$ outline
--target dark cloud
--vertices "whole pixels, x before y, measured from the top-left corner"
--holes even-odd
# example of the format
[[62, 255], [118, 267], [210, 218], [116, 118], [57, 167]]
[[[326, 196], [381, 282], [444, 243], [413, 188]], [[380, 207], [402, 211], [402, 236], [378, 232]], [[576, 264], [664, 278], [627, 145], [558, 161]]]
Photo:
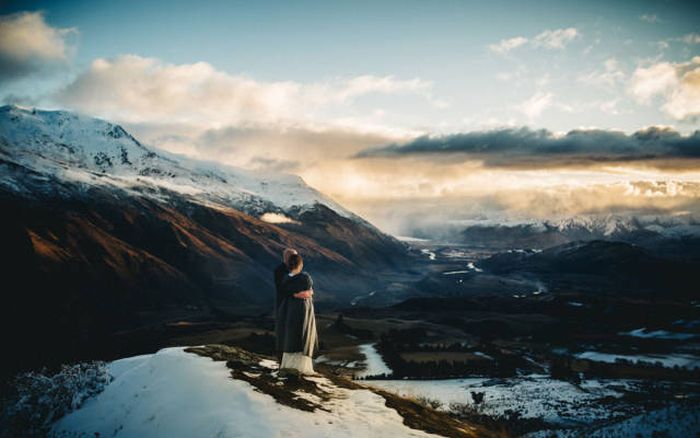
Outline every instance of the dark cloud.
[[523, 127], [473, 132], [434, 137], [423, 136], [404, 144], [390, 144], [382, 147], [366, 149], [356, 154], [354, 158], [417, 156], [421, 155], [435, 159], [462, 157], [483, 160], [485, 166], [502, 167], [527, 167], [572, 166], [611, 162], [687, 160], [700, 159], [700, 130], [686, 137], [669, 128], [651, 127], [628, 135], [622, 132], [605, 130], [573, 130], [562, 136], [558, 136], [547, 130], [534, 130]]

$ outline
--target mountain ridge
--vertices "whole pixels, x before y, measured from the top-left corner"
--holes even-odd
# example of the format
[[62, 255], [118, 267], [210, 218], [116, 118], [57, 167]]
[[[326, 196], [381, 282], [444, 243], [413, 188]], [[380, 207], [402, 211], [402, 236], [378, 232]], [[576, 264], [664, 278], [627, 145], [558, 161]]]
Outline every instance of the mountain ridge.
[[[444, 224], [419, 226], [410, 233], [415, 237], [464, 244], [469, 246], [503, 250], [515, 248], [526, 248], [543, 249], [572, 241], [596, 240], [622, 241], [643, 246], [652, 249], [661, 248], [665, 251], [673, 248], [666, 248], [670, 242], [700, 241], [700, 220], [690, 212], [680, 212], [676, 214], [637, 214], [629, 213], [583, 214], [575, 216], [544, 219], [494, 219], [448, 221]], [[700, 256], [695, 250], [695, 258]], [[676, 256], [683, 257], [678, 252]]]
[[[384, 286], [380, 271], [401, 272], [409, 256], [407, 246], [327, 198], [295, 176], [279, 175], [257, 177], [249, 172], [163, 157], [147, 148], [116, 125], [63, 112], [44, 112], [5, 107], [0, 109], [0, 208], [8, 213], [0, 230], [2, 274], [8, 285], [2, 297], [0, 340], [17, 353], [16, 363], [0, 365], [0, 372], [7, 366], [31, 367], [33, 363], [135, 354], [163, 346], [161, 338], [149, 343], [122, 351], [113, 343], [113, 335], [184, 320], [207, 321], [269, 315], [274, 299], [272, 272], [284, 247], [295, 247], [303, 254], [307, 268], [313, 272], [318, 308], [346, 305], [356, 294]], [[290, 218], [289, 222], [271, 223], [263, 219], [266, 212]], [[47, 344], [43, 350], [31, 347], [38, 343]]]
[[[36, 171], [55, 173], [64, 178], [87, 183], [107, 183], [126, 188], [155, 186], [175, 191], [185, 195], [199, 195], [211, 201], [256, 214], [269, 207], [273, 210], [288, 210], [293, 207], [312, 206], [317, 203], [325, 205], [343, 216], [370, 224], [305, 183], [300, 176], [289, 174], [254, 172], [209, 161], [198, 160], [145, 146], [118, 124], [65, 111], [29, 110], [10, 105], [0, 107], [0, 152], [5, 160], [24, 165]], [[94, 174], [102, 174], [105, 178], [97, 178]]]

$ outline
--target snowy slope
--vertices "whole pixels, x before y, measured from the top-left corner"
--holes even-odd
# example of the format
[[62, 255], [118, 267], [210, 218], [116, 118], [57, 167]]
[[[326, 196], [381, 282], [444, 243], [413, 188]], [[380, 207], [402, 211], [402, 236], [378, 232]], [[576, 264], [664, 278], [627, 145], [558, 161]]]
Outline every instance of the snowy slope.
[[628, 216], [612, 214], [604, 215], [582, 215], [545, 222], [550, 226], [563, 232], [580, 230], [584, 230], [592, 234], [609, 237], [643, 230], [655, 232], [670, 236], [685, 235], [700, 235], [700, 227], [695, 217], [689, 214], [675, 216], [661, 215], [650, 215]]
[[[2, 106], [0, 110], [0, 160], [20, 165], [26, 168], [51, 177], [89, 184], [111, 185], [149, 196], [164, 196], [162, 189], [196, 197], [199, 202], [205, 201], [235, 208], [258, 216], [266, 212], [287, 212], [291, 210], [303, 210], [317, 203], [323, 204], [342, 216], [359, 220], [359, 218], [306, 184], [300, 177], [294, 175], [253, 172], [191, 159], [146, 147], [119, 126], [102, 120], [78, 115], [70, 112], [29, 110], [13, 106]], [[0, 184], [15, 190], [22, 190], [22, 181], [17, 181], [0, 167]]]
[[493, 217], [489, 219], [449, 221], [450, 225], [466, 230], [493, 227], [503, 227], [515, 229], [521, 229], [533, 233], [542, 233], [555, 231], [568, 234], [585, 233], [602, 238], [607, 237], [613, 237], [635, 232], [646, 231], [659, 233], [671, 237], [677, 237], [687, 235], [700, 236], [700, 219], [689, 213], [676, 215], [634, 215], [612, 214], [584, 214], [573, 216], [556, 217], [547, 219], [516, 219], [508, 217]]
[[[339, 395], [323, 406], [329, 411], [306, 412], [279, 404], [269, 395], [258, 392], [248, 383], [230, 378], [230, 371], [223, 361], [215, 362], [208, 358], [184, 352], [182, 348], [168, 348], [153, 354], [118, 360], [108, 366], [114, 378], [104, 391], [88, 401], [81, 408], [56, 422], [51, 433], [62, 437], [85, 436], [149, 437], [214, 437], [387, 437], [394, 436], [411, 437], [434, 436], [405, 426], [402, 418], [396, 411], [385, 406], [385, 399], [368, 390], [352, 390], [335, 387], [330, 388]], [[318, 376], [315, 381], [327, 387], [333, 384], [326, 379]]]
[[564, 425], [576, 425], [600, 419], [610, 419], [620, 414], [599, 400], [621, 397], [620, 385], [632, 384], [622, 380], [609, 381], [587, 380], [580, 387], [564, 381], [552, 379], [545, 375], [531, 375], [509, 379], [470, 378], [437, 380], [367, 380], [364, 384], [384, 389], [405, 397], [425, 397], [442, 402], [441, 410], [449, 410], [452, 403], [472, 405], [471, 391], [481, 392], [485, 394], [482, 407], [483, 413], [490, 415], [504, 415], [509, 409], [519, 412], [523, 418], [538, 418], [553, 424]]

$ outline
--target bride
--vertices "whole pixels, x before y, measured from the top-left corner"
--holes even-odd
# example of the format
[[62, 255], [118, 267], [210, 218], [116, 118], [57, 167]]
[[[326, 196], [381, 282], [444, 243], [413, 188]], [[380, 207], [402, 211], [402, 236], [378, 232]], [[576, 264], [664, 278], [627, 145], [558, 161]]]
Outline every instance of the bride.
[[298, 254], [293, 254], [288, 257], [287, 265], [289, 272], [280, 285], [282, 300], [277, 310], [277, 317], [280, 325], [281, 343], [283, 354], [280, 366], [280, 376], [292, 374], [314, 374], [312, 358], [314, 352], [318, 347], [318, 339], [315, 320], [313, 301], [313, 283], [310, 275], [303, 271], [303, 258]]

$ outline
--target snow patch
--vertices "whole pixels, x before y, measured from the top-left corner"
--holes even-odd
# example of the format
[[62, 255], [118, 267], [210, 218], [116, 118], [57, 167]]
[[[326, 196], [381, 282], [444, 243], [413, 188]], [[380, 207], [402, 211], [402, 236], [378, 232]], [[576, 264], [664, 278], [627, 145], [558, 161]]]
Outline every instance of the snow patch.
[[396, 235], [398, 236], [393, 236], [397, 239], [404, 242], [430, 242], [430, 239], [421, 238], [409, 236], [400, 236]]
[[422, 253], [428, 256], [429, 260], [433, 260], [432, 261], [436, 260], [437, 256], [436, 253], [427, 249], [422, 249], [421, 252]]
[[659, 330], [647, 331], [646, 328], [640, 328], [632, 331], [619, 333], [622, 335], [625, 335], [634, 337], [643, 338], [661, 339], [670, 340], [687, 340], [695, 338], [697, 335], [689, 333], [682, 333], [672, 332], [664, 330]]
[[388, 367], [379, 353], [378, 353], [374, 344], [363, 344], [358, 347], [361, 354], [365, 356], [365, 369], [362, 370], [355, 373], [355, 377], [364, 377], [380, 375], [389, 375], [394, 372]]
[[627, 361], [632, 363], [645, 362], [652, 364], [660, 363], [664, 367], [672, 367], [677, 366], [682, 368], [695, 369], [700, 368], [700, 358], [695, 356], [682, 354], [664, 355], [631, 355], [613, 354], [589, 351], [576, 354], [576, 358], [600, 362], [613, 363], [620, 361]]
[[528, 377], [505, 379], [473, 378], [438, 380], [366, 380], [363, 384], [383, 389], [404, 397], [425, 397], [442, 402], [441, 410], [446, 411], [450, 409], [450, 404], [458, 404], [475, 405], [471, 395], [471, 391], [484, 392], [484, 399], [481, 407], [486, 415], [503, 415], [509, 410], [514, 410], [520, 413], [523, 418], [539, 418], [555, 424], [570, 425], [584, 424], [590, 420], [610, 417], [611, 413], [605, 405], [595, 401], [608, 397], [621, 397], [622, 393], [618, 391], [622, 381], [585, 381], [578, 387], [568, 382], [555, 380], [543, 375], [533, 375]]
[[285, 215], [280, 213], [275, 213], [267, 212], [260, 216], [261, 220], [268, 223], [277, 224], [288, 223], [299, 224], [299, 222]]
[[[86, 402], [82, 407], [55, 423], [51, 435], [61, 437], [87, 436], [138, 437], [158, 436], [177, 437], [241, 437], [269, 437], [273, 436], [310, 437], [400, 436], [413, 437], [426, 437], [432, 435], [404, 426], [402, 417], [394, 410], [386, 407], [384, 398], [367, 390], [350, 390], [333, 387], [343, 395], [324, 404], [328, 411], [305, 412], [279, 404], [269, 395], [258, 392], [246, 382], [232, 379], [225, 363], [185, 352], [183, 348], [168, 348], [152, 354], [112, 362], [109, 367], [114, 379], [103, 392]], [[333, 385], [325, 379], [319, 383], [328, 386]]]

